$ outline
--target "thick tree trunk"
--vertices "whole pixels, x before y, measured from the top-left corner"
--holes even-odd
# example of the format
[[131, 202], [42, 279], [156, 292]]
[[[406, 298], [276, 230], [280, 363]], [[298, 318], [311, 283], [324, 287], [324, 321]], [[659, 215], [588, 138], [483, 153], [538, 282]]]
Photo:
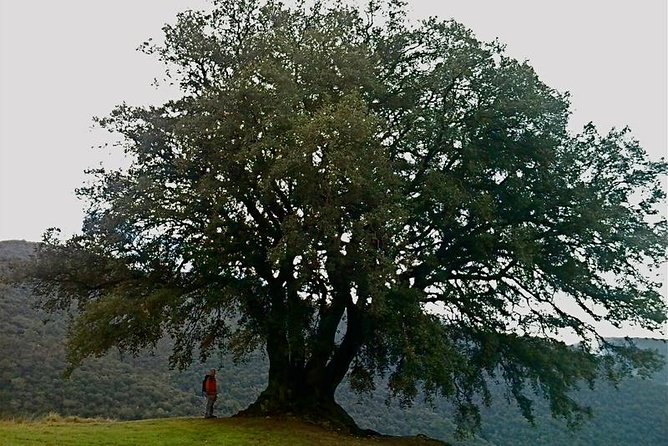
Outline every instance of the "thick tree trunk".
[[[318, 328], [309, 339], [305, 339], [305, 327], [309, 322], [303, 318], [299, 297], [292, 283], [292, 260], [286, 263], [276, 279], [271, 275], [267, 275], [266, 279], [270, 287], [271, 304], [269, 312], [264, 321], [267, 355], [270, 363], [267, 387], [253, 404], [236, 416], [293, 416], [332, 428], [358, 434], [363, 433], [349, 415], [335, 400], [335, 391], [344, 378], [353, 359], [363, 344], [364, 333], [362, 317], [352, 300], [350, 277], [343, 272], [349, 270], [342, 263], [337, 240], [327, 263], [328, 275], [333, 288], [332, 302], [320, 307]], [[345, 316], [345, 336], [337, 343], [337, 329]]]
[[[326, 321], [311, 343], [313, 350], [306, 363], [301, 342], [299, 348], [292, 348], [285, 331], [277, 331], [267, 339], [267, 353], [270, 363], [267, 387], [253, 404], [236, 416], [293, 416], [334, 429], [359, 434], [364, 433], [342, 407], [336, 402], [334, 397], [336, 389], [344, 378], [350, 364], [361, 344], [360, 320], [355, 311], [348, 307], [348, 313], [346, 333], [340, 344], [334, 342], [336, 323], [332, 329]], [[344, 314], [341, 312], [334, 317], [338, 320]]]
[[280, 377], [270, 375], [268, 385], [255, 402], [246, 409], [237, 414], [237, 416], [293, 416], [307, 421], [348, 432], [359, 433], [360, 431], [353, 419], [347, 413], [335, 400], [334, 396], [335, 386], [325, 380], [319, 382], [312, 377], [304, 381], [304, 369], [300, 371], [295, 370], [288, 376], [282, 372]]

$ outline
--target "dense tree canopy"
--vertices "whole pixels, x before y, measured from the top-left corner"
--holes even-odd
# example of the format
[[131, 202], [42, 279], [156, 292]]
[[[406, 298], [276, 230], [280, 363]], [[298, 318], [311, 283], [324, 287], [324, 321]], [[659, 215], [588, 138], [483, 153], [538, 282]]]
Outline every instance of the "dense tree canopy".
[[[390, 390], [407, 403], [420, 394], [446, 396], [457, 403], [461, 428], [475, 427], [479, 420], [478, 404], [488, 401], [487, 382], [502, 380], [526, 417], [531, 417], [533, 392], [548, 398], [553, 414], [575, 421], [584, 410], [567, 393], [581, 382], [592, 384], [600, 377], [618, 380], [635, 367], [646, 373], [656, 365], [655, 358], [630, 346], [608, 345], [595, 333], [598, 320], [659, 329], [666, 319], [666, 307], [646, 268], [666, 260], [666, 220], [655, 210], [665, 197], [659, 184], [667, 164], [651, 161], [625, 128], [602, 135], [590, 124], [578, 136], [568, 132], [569, 98], [542, 83], [530, 66], [507, 56], [499, 42], [483, 43], [459, 23], [432, 19], [413, 26], [405, 20], [400, 1], [364, 9], [342, 6], [285, 7], [274, 2], [219, 0], [206, 12], [186, 11], [165, 28], [165, 44], [142, 47], [166, 62], [168, 79], [178, 84], [183, 95], [160, 106], [120, 106], [98, 123], [118, 135], [131, 164], [122, 170], [93, 169], [94, 180], [78, 192], [89, 204], [82, 234], [62, 242], [50, 233], [40, 255], [38, 287], [48, 308], [79, 307], [68, 342], [71, 364], [114, 347], [132, 351], [154, 343], [166, 333], [174, 338], [173, 364], [182, 367], [221, 348], [241, 356], [263, 347], [270, 362], [268, 386], [248, 413], [303, 413], [352, 423], [334, 401], [334, 391], [348, 372], [354, 388], [368, 391], [377, 375], [386, 376]], [[558, 340], [560, 334], [578, 335], [583, 342], [571, 348]]]

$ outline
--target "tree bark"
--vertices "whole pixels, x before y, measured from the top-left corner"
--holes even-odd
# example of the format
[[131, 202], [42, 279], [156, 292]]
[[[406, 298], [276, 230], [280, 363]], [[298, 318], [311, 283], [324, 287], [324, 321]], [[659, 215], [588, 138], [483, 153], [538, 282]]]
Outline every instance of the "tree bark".
[[[267, 274], [265, 278], [270, 286], [271, 306], [265, 321], [266, 350], [269, 361], [268, 385], [253, 404], [236, 416], [293, 416], [332, 428], [360, 434], [365, 432], [360, 430], [354, 421], [335, 400], [335, 391], [344, 378], [352, 361], [364, 342], [363, 316], [352, 301], [348, 260], [340, 255], [339, 240], [335, 239], [328, 253], [326, 267], [332, 289], [330, 296], [332, 300], [319, 309], [317, 329], [308, 339], [304, 336], [305, 322], [300, 314], [299, 299], [292, 277], [292, 258], [288, 255], [277, 278]], [[337, 331], [344, 316], [346, 321], [344, 337], [337, 344]]]
[[334, 394], [341, 380], [333, 379], [339, 377], [327, 372], [326, 368], [307, 371], [306, 366], [286, 365], [281, 353], [274, 350], [269, 355], [270, 365], [267, 388], [261, 393], [257, 400], [246, 409], [238, 413], [237, 416], [292, 416], [331, 428], [353, 433], [360, 433], [361, 431], [352, 418], [347, 413], [335, 400]]
[[[331, 428], [358, 434], [364, 433], [347, 413], [335, 400], [335, 391], [344, 378], [352, 360], [362, 344], [360, 320], [349, 308], [345, 307], [348, 313], [346, 333], [339, 346], [334, 342], [335, 330], [330, 330], [332, 321], [326, 321], [323, 329], [318, 331], [311, 343], [319, 347], [305, 364], [303, 355], [291, 355], [289, 343], [286, 330], [275, 332], [267, 338], [266, 349], [269, 361], [268, 385], [255, 402], [236, 416], [292, 416]], [[344, 312], [335, 311], [337, 322], [342, 319]]]

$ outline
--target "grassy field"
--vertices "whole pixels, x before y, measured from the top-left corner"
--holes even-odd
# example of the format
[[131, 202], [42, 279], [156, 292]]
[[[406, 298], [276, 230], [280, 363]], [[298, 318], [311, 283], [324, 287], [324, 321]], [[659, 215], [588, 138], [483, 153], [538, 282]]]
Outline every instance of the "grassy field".
[[333, 446], [337, 445], [354, 446], [422, 446], [442, 444], [437, 442], [419, 438], [360, 438], [342, 435], [294, 420], [252, 419], [224, 419], [210, 420], [187, 418], [150, 420], [125, 422], [101, 420], [63, 419], [59, 417], [50, 417], [37, 421], [0, 421], [0, 446], [116, 446], [125, 445], [160, 446], [203, 445], [247, 446], [277, 446], [281, 445], [298, 446]]

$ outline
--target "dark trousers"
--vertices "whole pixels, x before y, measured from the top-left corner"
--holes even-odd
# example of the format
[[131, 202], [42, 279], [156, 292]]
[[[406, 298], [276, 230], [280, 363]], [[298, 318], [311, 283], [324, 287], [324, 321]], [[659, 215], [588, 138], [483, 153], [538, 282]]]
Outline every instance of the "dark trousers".
[[206, 397], [206, 408], [205, 417], [209, 418], [213, 416], [213, 410], [215, 402], [216, 402], [217, 396], [216, 394], [207, 394]]

